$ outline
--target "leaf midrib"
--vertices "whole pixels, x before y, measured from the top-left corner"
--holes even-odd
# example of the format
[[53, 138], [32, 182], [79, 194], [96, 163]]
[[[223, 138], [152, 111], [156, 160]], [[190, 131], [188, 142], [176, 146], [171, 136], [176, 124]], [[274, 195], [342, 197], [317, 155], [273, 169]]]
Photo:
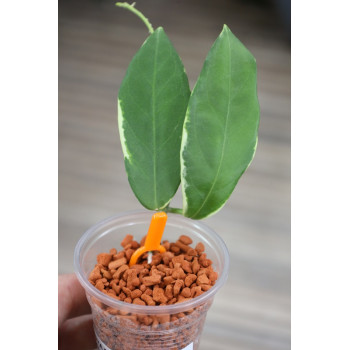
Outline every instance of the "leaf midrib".
[[227, 132], [227, 127], [228, 117], [230, 112], [231, 98], [230, 100], [231, 92], [231, 44], [228, 36], [227, 35], [228, 40], [229, 50], [229, 76], [228, 97], [228, 104], [225, 122], [225, 126], [224, 130], [225, 130], [223, 143], [222, 146], [221, 155], [219, 165], [214, 180], [210, 189], [202, 204], [198, 210], [190, 218], [194, 218], [202, 209], [206, 203], [210, 196], [216, 184], [217, 179], [221, 169], [226, 142]]
[[157, 32], [156, 37], [155, 57], [154, 62], [153, 76], [152, 79], [153, 79], [152, 84], [152, 118], [153, 140], [153, 171], [154, 175], [153, 178], [154, 184], [153, 182], [154, 190], [154, 207], [157, 208], [157, 190], [156, 161], [156, 132], [155, 111], [155, 104], [156, 100], [155, 95], [155, 87], [157, 68], [156, 70], [157, 65], [157, 61], [159, 42], [159, 32]]

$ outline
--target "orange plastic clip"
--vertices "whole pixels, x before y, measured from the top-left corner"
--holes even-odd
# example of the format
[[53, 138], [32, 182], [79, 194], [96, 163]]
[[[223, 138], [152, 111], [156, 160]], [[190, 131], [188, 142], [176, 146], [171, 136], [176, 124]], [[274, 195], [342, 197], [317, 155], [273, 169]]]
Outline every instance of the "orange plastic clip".
[[158, 251], [162, 253], [167, 250], [160, 244], [164, 229], [166, 224], [167, 218], [167, 214], [164, 212], [156, 212], [152, 217], [151, 221], [145, 242], [145, 245], [137, 249], [133, 254], [130, 259], [129, 266], [136, 264], [138, 258], [146, 252], [154, 251], [154, 250]]

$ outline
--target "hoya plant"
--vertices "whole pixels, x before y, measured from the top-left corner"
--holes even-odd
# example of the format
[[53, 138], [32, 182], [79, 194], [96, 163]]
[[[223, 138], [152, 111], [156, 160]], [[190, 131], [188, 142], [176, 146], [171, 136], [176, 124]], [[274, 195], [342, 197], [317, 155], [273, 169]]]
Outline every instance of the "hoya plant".
[[[144, 207], [151, 210], [162, 210], [180, 214], [193, 219], [202, 219], [215, 213], [222, 208], [232, 193], [238, 181], [253, 159], [257, 145], [259, 120], [259, 105], [257, 95], [257, 73], [255, 58], [225, 25], [208, 53], [195, 86], [191, 93], [187, 75], [180, 57], [162, 27], [154, 30], [147, 18], [132, 5], [124, 2], [115, 5], [128, 9], [142, 19], [149, 31], [149, 35], [130, 63], [118, 93], [118, 123], [126, 170], [130, 185], [135, 195]], [[181, 184], [184, 208], [171, 208], [170, 202]]]

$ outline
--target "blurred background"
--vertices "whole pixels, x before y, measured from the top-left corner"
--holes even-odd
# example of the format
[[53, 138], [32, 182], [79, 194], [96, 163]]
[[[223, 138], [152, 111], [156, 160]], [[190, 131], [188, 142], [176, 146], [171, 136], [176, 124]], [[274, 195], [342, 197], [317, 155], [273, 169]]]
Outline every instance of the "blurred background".
[[[149, 19], [154, 27], [163, 26], [183, 61], [192, 88], [200, 72], [207, 53], [225, 22], [256, 58], [258, 67], [258, 93], [261, 109], [261, 117], [258, 146], [255, 158], [223, 209], [205, 222], [221, 235], [230, 250], [231, 263], [228, 282], [217, 295], [208, 315], [201, 341], [200, 349], [240, 349], [245, 350], [290, 349], [290, 48], [290, 1], [178, 0], [139, 0], [136, 5]], [[131, 59], [148, 35], [146, 27], [135, 15], [115, 6], [113, 1], [101, 0], [69, 1], [59, 0], [59, 212], [58, 261], [59, 273], [73, 273], [73, 253], [76, 243], [85, 231], [96, 222], [120, 212], [142, 208], [130, 189], [125, 172], [117, 125], [117, 95], [119, 87]], [[171, 203], [175, 207], [183, 205], [180, 192]]]

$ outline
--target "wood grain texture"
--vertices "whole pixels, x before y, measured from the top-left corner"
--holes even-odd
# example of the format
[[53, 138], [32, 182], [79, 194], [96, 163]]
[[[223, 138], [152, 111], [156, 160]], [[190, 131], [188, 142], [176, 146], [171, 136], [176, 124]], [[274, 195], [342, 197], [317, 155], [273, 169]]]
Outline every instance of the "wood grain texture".
[[[207, 53], [225, 22], [256, 58], [258, 67], [258, 93], [261, 110], [259, 141], [255, 159], [240, 181], [228, 202], [220, 212], [204, 221], [221, 235], [229, 248], [231, 263], [228, 282], [217, 295], [208, 315], [201, 341], [200, 350], [218, 349], [255, 350], [290, 350], [290, 48], [274, 11], [243, 2], [198, 0], [147, 0], [136, 4], [156, 27], [162, 25], [182, 58], [192, 88], [198, 76]], [[97, 222], [119, 212], [142, 208], [129, 187], [124, 167], [117, 126], [117, 93], [129, 62], [147, 36], [147, 30], [137, 18], [107, 1], [60, 1], [59, 6], [59, 238], [59, 273], [73, 272], [73, 252], [76, 243], [86, 229]], [[182, 206], [181, 193], [177, 194], [172, 202], [173, 206]]]

